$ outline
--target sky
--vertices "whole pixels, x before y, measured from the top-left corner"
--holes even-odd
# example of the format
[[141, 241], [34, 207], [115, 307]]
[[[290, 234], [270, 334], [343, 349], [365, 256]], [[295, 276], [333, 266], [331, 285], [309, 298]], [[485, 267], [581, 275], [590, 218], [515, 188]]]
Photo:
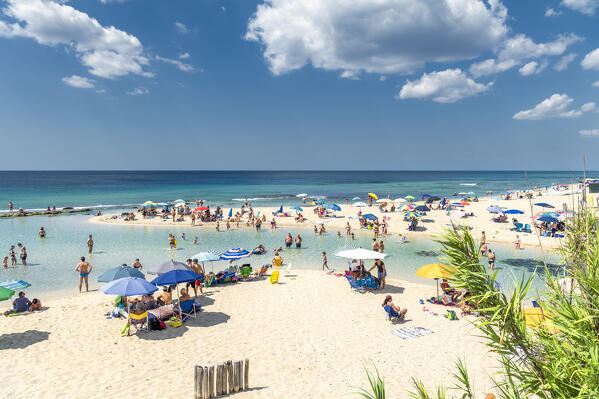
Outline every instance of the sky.
[[193, 0], [0, 0], [0, 137], [2, 141], [1, 170], [130, 170], [186, 169], [191, 170], [300, 170], [304, 169], [357, 170], [580, 170], [585, 157], [587, 169], [599, 170], [599, 0]]

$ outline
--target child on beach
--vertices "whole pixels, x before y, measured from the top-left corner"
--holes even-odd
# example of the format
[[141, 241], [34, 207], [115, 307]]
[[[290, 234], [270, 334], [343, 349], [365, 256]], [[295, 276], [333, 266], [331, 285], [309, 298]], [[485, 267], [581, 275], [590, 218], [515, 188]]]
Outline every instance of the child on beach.
[[521, 242], [518, 234], [517, 236], [516, 234], [515, 247], [517, 250], [521, 249]]
[[3, 260], [3, 267], [6, 268], [8, 267], [8, 256], [5, 256]]

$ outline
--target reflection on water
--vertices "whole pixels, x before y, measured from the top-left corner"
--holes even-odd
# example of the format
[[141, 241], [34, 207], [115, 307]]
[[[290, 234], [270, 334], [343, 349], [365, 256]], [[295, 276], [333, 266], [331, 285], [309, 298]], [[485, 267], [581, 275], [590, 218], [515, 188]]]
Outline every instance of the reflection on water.
[[[334, 257], [336, 251], [353, 247], [371, 248], [372, 236], [366, 232], [358, 232], [354, 241], [343, 233], [339, 237], [334, 229], [321, 236], [313, 233], [312, 226], [268, 229], [259, 232], [245, 228], [218, 233], [212, 228], [192, 227], [188, 225], [174, 226], [138, 226], [95, 224], [88, 221], [89, 215], [71, 215], [54, 217], [41, 216], [0, 220], [0, 254], [7, 255], [10, 246], [22, 242], [28, 249], [30, 266], [24, 267], [19, 263], [17, 267], [0, 270], [0, 281], [11, 279], [21, 279], [32, 283], [30, 290], [33, 294], [55, 292], [76, 293], [78, 276], [74, 269], [81, 256], [86, 256], [94, 268], [90, 278], [90, 289], [100, 287], [96, 279], [103, 271], [124, 263], [130, 264], [138, 257], [146, 270], [156, 264], [168, 259], [184, 261], [199, 252], [211, 250], [224, 251], [231, 248], [240, 247], [250, 250], [262, 244], [267, 248], [267, 254], [253, 256], [243, 262], [258, 267], [271, 261], [274, 249], [284, 245], [284, 238], [287, 233], [303, 236], [302, 249], [284, 248], [281, 254], [285, 263], [292, 263], [293, 269], [322, 269], [322, 251], [327, 253], [329, 267], [341, 271], [347, 268], [348, 259]], [[434, 284], [434, 280], [425, 280], [415, 276], [416, 269], [425, 264], [436, 262], [441, 254], [438, 243], [426, 238], [411, 238], [408, 243], [400, 243], [397, 236], [387, 236], [385, 240], [385, 253], [390, 255], [384, 260], [390, 276], [423, 284]], [[520, 272], [532, 273], [542, 256], [536, 248], [517, 251], [510, 245], [491, 244], [498, 264], [503, 266], [498, 276], [504, 288], [511, 286], [511, 269], [518, 276]], [[172, 232], [177, 238], [179, 244], [177, 250], [169, 250], [167, 236]], [[86, 241], [90, 233], [94, 239], [94, 253], [88, 256]], [[206, 265], [207, 270], [220, 270], [227, 265], [223, 262], [214, 262]], [[560, 259], [554, 255], [548, 255], [547, 259], [554, 268]], [[47, 232], [47, 238], [41, 240], [37, 234], [41, 225]], [[198, 245], [193, 244], [194, 237], [198, 237]], [[372, 261], [366, 261], [368, 267]]]

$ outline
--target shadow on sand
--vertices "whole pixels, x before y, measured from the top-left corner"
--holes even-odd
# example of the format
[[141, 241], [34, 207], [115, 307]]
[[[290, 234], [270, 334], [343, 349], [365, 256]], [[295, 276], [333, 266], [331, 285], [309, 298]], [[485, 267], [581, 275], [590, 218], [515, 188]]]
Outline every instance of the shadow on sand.
[[26, 348], [31, 345], [47, 340], [49, 337], [50, 333], [46, 331], [29, 330], [24, 332], [16, 333], [12, 333], [0, 335], [0, 350], [11, 349], [22, 349]]
[[211, 327], [223, 323], [227, 323], [231, 316], [221, 312], [211, 312], [201, 311], [196, 314], [196, 318], [191, 317], [185, 321], [181, 327], [175, 328], [168, 326], [164, 331], [143, 331], [138, 333], [139, 339], [150, 340], [163, 340], [176, 338], [185, 334], [185, 332], [191, 328], [202, 327]]

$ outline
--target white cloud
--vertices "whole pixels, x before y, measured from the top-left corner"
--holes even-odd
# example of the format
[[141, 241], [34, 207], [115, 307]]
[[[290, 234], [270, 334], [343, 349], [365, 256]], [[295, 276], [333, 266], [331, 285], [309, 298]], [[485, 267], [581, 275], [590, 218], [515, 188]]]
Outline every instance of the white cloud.
[[569, 108], [573, 100], [565, 94], [558, 94], [556, 93], [541, 102], [531, 109], [518, 112], [513, 117], [513, 119], [522, 120], [539, 120], [553, 118], [575, 118], [581, 116], [584, 112], [588, 112], [595, 109], [595, 103], [585, 103], [579, 110]]
[[421, 99], [430, 98], [434, 101], [442, 103], [452, 103], [466, 97], [474, 96], [485, 91], [492, 86], [493, 83], [483, 84], [476, 82], [470, 78], [460, 69], [450, 69], [442, 71], [429, 73], [424, 73], [420, 79], [415, 81], [408, 81], [401, 89], [397, 97], [401, 99], [416, 98]]
[[226, 7], [224, 6], [219, 7], [221, 8], [222, 12], [226, 12]]
[[499, 0], [285, 0], [264, 0], [250, 20], [245, 39], [261, 43], [264, 47], [264, 57], [272, 73], [277, 75], [296, 70], [310, 63], [315, 67], [321, 69], [385, 74], [410, 72], [428, 62], [450, 62], [473, 58], [499, 45], [508, 33], [506, 24], [507, 10]]
[[[100, 0], [100, 2], [105, 4], [112, 3], [122, 3], [126, 1], [127, 0]], [[69, 0], [65, 0], [67, 1]]]
[[579, 131], [579, 134], [583, 136], [599, 136], [599, 129], [584, 129]]
[[554, 69], [558, 71], [562, 71], [566, 69], [567, 69], [568, 65], [577, 57], [577, 54], [573, 53], [571, 53], [564, 56], [555, 64]]
[[599, 48], [598, 48], [585, 55], [585, 56], [581, 62], [581, 66], [585, 69], [599, 69]]
[[186, 72], [190, 72], [194, 70], [194, 67], [191, 65], [178, 60], [171, 59], [159, 56], [156, 57], [157, 60], [172, 64], [182, 71]]
[[182, 34], [185, 34], [189, 32], [189, 31], [186, 25], [180, 22], [175, 22], [174, 25], [176, 31]]
[[186, 59], [190, 58], [190, 54], [186, 52], [187, 53], [183, 53], [178, 56], [179, 59]]
[[588, 102], [590, 103], [586, 103], [582, 106], [581, 107], [581, 111], [584, 112], [588, 112], [592, 111], [596, 108], [596, 104], [593, 102]]
[[506, 40], [497, 53], [497, 59], [488, 59], [484, 61], [472, 64], [469, 71], [476, 77], [502, 72], [524, 63], [526, 60], [549, 56], [555, 56], [563, 54], [569, 46], [581, 40], [581, 38], [573, 34], [560, 35], [554, 41], [543, 43], [536, 43], [531, 39], [523, 34], [519, 34]]
[[8, 5], [2, 9], [3, 15], [18, 22], [9, 22], [0, 19], [0, 37], [21, 37], [32, 38], [42, 45], [55, 46], [62, 45], [73, 50], [84, 65], [88, 67], [91, 74], [105, 78], [113, 78], [129, 74], [136, 74], [144, 76], [152, 76], [152, 74], [144, 71], [142, 67], [148, 64], [148, 60], [143, 54], [143, 46], [137, 38], [112, 26], [104, 27], [96, 20], [70, 6], [47, 0], [7, 0]]
[[570, 9], [589, 15], [593, 15], [599, 6], [599, 0], [562, 0], [561, 5]]
[[597, 87], [599, 87], [599, 80], [597, 81], [595, 81], [592, 85], [592, 86]]
[[126, 94], [135, 96], [138, 95], [144, 95], [149, 94], [149, 90], [147, 88], [143, 87], [139, 87], [127, 92], [126, 93]]
[[545, 13], [545, 17], [553, 17], [558, 16], [563, 14], [562, 11], [558, 11], [552, 8], [548, 8]]
[[528, 76], [534, 74], [538, 74], [544, 70], [546, 68], [547, 64], [546, 62], [539, 63], [535, 61], [532, 61], [524, 65], [519, 69], [519, 73], [523, 76]]
[[77, 75], [73, 75], [70, 77], [64, 77], [61, 79], [66, 85], [78, 88], [84, 88], [88, 89], [90, 88], [94, 88], [94, 81], [85, 77], [82, 77]]

